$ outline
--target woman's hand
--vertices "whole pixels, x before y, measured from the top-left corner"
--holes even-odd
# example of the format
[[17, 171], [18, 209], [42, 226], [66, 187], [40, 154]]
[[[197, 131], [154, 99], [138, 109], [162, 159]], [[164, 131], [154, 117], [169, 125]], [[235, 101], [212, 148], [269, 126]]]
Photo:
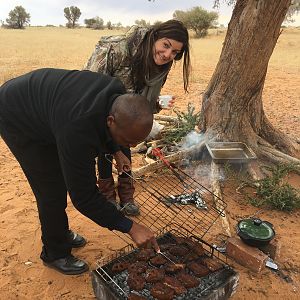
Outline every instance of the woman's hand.
[[131, 170], [131, 163], [130, 161], [122, 151], [117, 151], [117, 152], [113, 154], [113, 156], [116, 162], [116, 167], [119, 175], [123, 173], [123, 171], [128, 172]]
[[139, 247], [146, 247], [150, 244], [154, 249], [157, 253], [160, 250], [158, 244], [156, 240], [153, 232], [148, 228], [143, 225], [133, 222], [132, 228], [131, 229], [128, 234], [129, 234], [132, 239], [136, 244]]
[[172, 100], [170, 100], [168, 107], [171, 108], [174, 106], [176, 97], [174, 96], [172, 96]]
[[175, 96], [163, 95], [161, 97], [160, 95], [158, 99], [157, 102], [158, 100], [158, 104], [160, 108], [161, 109], [170, 109], [174, 106], [176, 97]]

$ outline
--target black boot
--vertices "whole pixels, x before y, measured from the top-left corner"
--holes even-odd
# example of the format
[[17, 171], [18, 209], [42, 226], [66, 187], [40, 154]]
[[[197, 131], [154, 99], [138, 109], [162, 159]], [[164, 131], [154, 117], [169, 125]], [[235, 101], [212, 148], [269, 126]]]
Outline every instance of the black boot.
[[88, 271], [89, 267], [88, 266], [84, 261], [77, 258], [72, 255], [68, 255], [67, 257], [61, 258], [50, 262], [43, 260], [44, 265], [45, 265], [58, 271], [66, 275], [77, 275], [85, 272]]
[[120, 199], [120, 203], [121, 209], [126, 215], [131, 216], [136, 216], [140, 214], [140, 212], [139, 208], [134, 202], [134, 198], [133, 198], [135, 190], [132, 178], [128, 177], [124, 178], [120, 177], [118, 179], [118, 194]]
[[119, 205], [116, 200], [116, 194], [115, 189], [113, 176], [109, 178], [103, 179], [99, 178], [98, 180], [98, 184], [99, 190], [106, 198], [109, 201], [117, 207], [118, 210], [120, 208]]
[[72, 248], [77, 248], [85, 246], [87, 242], [85, 238], [80, 235], [76, 233], [71, 230], [69, 230], [69, 241], [71, 244]]

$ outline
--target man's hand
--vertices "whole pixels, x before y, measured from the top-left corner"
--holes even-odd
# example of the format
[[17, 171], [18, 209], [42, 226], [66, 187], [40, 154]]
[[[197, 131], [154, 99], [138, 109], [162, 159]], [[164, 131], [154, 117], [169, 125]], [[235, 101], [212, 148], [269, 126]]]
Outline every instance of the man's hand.
[[122, 151], [117, 151], [117, 152], [113, 154], [113, 156], [116, 162], [116, 167], [119, 175], [123, 173], [123, 171], [129, 172], [131, 169], [131, 165], [130, 161]]
[[130, 229], [129, 234], [132, 239], [136, 244], [138, 247], [142, 247], [150, 244], [155, 250], [157, 252], [160, 250], [158, 244], [156, 240], [153, 232], [148, 228], [140, 224], [133, 222], [133, 224], [131, 230]]

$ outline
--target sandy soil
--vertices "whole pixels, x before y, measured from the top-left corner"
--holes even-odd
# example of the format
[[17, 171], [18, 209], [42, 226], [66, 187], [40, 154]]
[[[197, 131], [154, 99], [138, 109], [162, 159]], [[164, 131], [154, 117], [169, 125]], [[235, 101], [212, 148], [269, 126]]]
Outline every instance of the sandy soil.
[[[94, 299], [89, 272], [80, 276], [65, 276], [51, 269], [44, 267], [39, 257], [41, 246], [39, 221], [35, 201], [28, 184], [18, 164], [2, 140], [0, 138], [0, 216], [0, 293], [1, 299]], [[231, 299], [300, 299], [300, 235], [299, 210], [291, 214], [270, 211], [263, 211], [258, 215], [263, 219], [271, 221], [274, 225], [281, 245], [280, 255], [277, 261], [283, 272], [291, 278], [292, 282], [288, 283], [270, 270], [264, 269], [260, 274], [256, 274], [238, 265], [233, 263], [240, 276], [240, 282], [236, 293]], [[290, 136], [299, 139], [300, 135], [299, 76], [274, 69], [268, 75], [264, 92], [264, 104], [266, 112], [272, 123]], [[73, 254], [85, 260], [89, 263], [91, 270], [96, 268], [96, 261], [122, 247], [125, 243], [113, 233], [96, 225], [76, 211], [70, 202], [67, 209], [71, 228], [85, 236], [89, 242], [84, 248], [75, 250]], [[231, 196], [227, 198], [228, 207], [227, 211], [233, 228], [239, 218], [252, 216], [258, 209], [244, 203], [240, 196], [234, 193], [233, 186], [229, 183], [227, 187], [227, 193]], [[205, 85], [191, 83], [191, 91], [188, 96], [178, 92], [177, 98], [181, 108], [185, 108], [188, 101], [193, 102], [199, 110], [199, 95], [205, 89]], [[176, 75], [172, 73], [164, 89], [165, 94], [173, 93], [180, 80]], [[289, 179], [296, 187], [300, 188], [300, 177], [295, 175]], [[222, 233], [221, 225], [217, 221], [212, 232]], [[209, 77], [213, 69], [203, 69], [203, 76]]]

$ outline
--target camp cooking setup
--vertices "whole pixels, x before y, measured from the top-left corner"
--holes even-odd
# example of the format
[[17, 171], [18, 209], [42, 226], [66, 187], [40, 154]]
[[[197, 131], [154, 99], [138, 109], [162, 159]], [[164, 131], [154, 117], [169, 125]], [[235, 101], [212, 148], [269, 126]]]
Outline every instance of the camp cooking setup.
[[92, 271], [92, 282], [94, 293], [97, 299], [105, 300], [116, 299], [167, 299], [207, 299], [228, 299], [235, 291], [238, 284], [238, 274], [228, 265], [226, 256], [204, 240], [204, 236], [210, 229], [225, 210], [226, 206], [225, 202], [220, 199], [209, 190], [194, 179], [183, 170], [166, 161], [158, 147], [155, 154], [164, 162], [164, 166], [160, 171], [159, 177], [154, 180], [137, 178], [132, 174], [136, 189], [134, 198], [140, 209], [140, 215], [132, 219], [150, 228], [155, 234], [162, 253], [155, 253], [153, 249], [139, 249], [132, 245], [131, 239], [125, 234], [114, 232], [128, 245], [111, 255], [103, 258], [96, 262], [96, 269]]

